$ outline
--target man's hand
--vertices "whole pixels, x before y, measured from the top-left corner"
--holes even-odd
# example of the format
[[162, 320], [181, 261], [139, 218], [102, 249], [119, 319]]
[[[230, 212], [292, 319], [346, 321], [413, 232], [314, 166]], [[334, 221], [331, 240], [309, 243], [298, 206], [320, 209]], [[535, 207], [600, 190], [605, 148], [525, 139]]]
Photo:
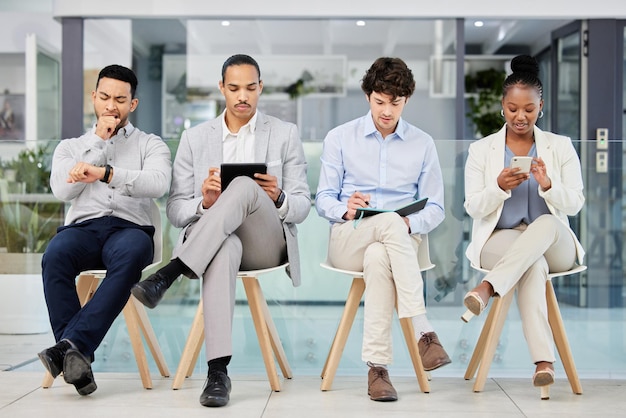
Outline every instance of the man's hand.
[[119, 117], [112, 115], [101, 115], [98, 119], [95, 132], [99, 137], [106, 141], [111, 138], [116, 131], [121, 120]]
[[356, 209], [362, 207], [368, 207], [370, 200], [370, 195], [361, 193], [357, 191], [352, 194], [349, 199], [347, 205], [348, 211], [342, 216], [346, 220], [354, 220], [356, 213]]
[[208, 176], [203, 182], [202, 187], [202, 192], [203, 198], [202, 205], [205, 210], [211, 207], [219, 197], [221, 194], [221, 181], [220, 172], [219, 168], [210, 166]]
[[267, 174], [255, 173], [254, 178], [257, 183], [268, 195], [272, 201], [272, 202], [276, 202], [280, 194], [281, 190], [278, 186], [277, 177]]
[[79, 162], [69, 171], [67, 181], [69, 183], [76, 183], [80, 182], [85, 183], [92, 183], [99, 180], [103, 178], [105, 173], [105, 167], [100, 167], [96, 166], [83, 162]]

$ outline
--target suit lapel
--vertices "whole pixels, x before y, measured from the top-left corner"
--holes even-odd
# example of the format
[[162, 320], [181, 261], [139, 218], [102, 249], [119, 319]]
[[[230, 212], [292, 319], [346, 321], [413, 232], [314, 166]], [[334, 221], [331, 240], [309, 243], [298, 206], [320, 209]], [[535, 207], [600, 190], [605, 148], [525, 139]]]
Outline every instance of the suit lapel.
[[548, 139], [543, 131], [535, 126], [534, 131], [535, 141], [537, 152], [537, 156], [542, 158], [548, 170], [552, 168], [554, 162], [553, 160], [552, 145]]
[[267, 153], [269, 144], [269, 136], [270, 132], [269, 125], [269, 121], [263, 113], [258, 113], [257, 118], [257, 123], [255, 135], [255, 162], [266, 162]]
[[504, 167], [504, 162], [506, 139], [505, 137], [506, 133], [506, 127], [504, 127], [499, 131], [497, 132], [492, 141], [490, 145], [490, 155], [489, 155], [491, 171], [490, 175], [494, 178], [497, 178], [503, 169]]

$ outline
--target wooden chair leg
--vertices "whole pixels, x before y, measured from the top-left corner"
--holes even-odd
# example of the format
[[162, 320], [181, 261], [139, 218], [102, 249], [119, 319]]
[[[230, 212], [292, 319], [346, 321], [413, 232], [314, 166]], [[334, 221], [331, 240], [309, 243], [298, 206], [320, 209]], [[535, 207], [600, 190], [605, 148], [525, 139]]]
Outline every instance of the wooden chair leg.
[[272, 348], [274, 355], [278, 363], [284, 377], [288, 379], [292, 379], [293, 375], [277, 330], [268, 307], [267, 302], [262, 292], [259, 292], [259, 301], [262, 309], [264, 321], [265, 321], [269, 334]]
[[76, 289], [77, 293], [81, 306], [84, 306], [93, 296], [97, 288], [101, 278], [93, 274], [82, 274], [77, 278]]
[[181, 358], [172, 385], [172, 389], [176, 390], [181, 388], [185, 378], [191, 376], [198, 357], [201, 350], [202, 342], [204, 338], [203, 302], [200, 299], [185, 346], [182, 353]]
[[334, 338], [321, 375], [322, 379], [321, 388], [322, 391], [330, 390], [344, 349], [358, 309], [360, 302], [365, 290], [365, 281], [360, 277], [354, 277], [346, 301], [343, 313], [340, 320], [339, 325]]
[[47, 389], [51, 387], [54, 381], [54, 379], [51, 374], [47, 371], [46, 371], [41, 385], [43, 389]]
[[128, 303], [132, 303], [134, 309], [137, 315], [139, 326], [150, 351], [162, 377], [169, 377], [170, 373], [166, 363], [165, 358], [160, 348], [156, 335], [148, 317], [144, 306], [135, 297], [131, 295]]
[[421, 391], [425, 393], [430, 393], [430, 388], [427, 374], [423, 367], [415, 333], [411, 318], [401, 318], [400, 322], [407, 346], [419, 384]]
[[549, 279], [546, 283], [546, 294], [548, 313], [548, 318], [558, 352], [562, 362], [573, 392], [576, 394], [582, 394], [583, 390], [578, 376], [577, 371], [564, 326], [562, 318], [552, 283]]
[[263, 309], [261, 300], [262, 294], [258, 280], [254, 277], [242, 277], [243, 282], [251, 313], [265, 365], [271, 389], [277, 392], [281, 390], [280, 382], [276, 368], [270, 335], [266, 322], [263, 316]]
[[142, 382], [145, 389], [152, 389], [152, 381], [145, 351], [143, 345], [139, 323], [140, 319], [134, 306], [133, 302], [129, 299], [123, 310], [124, 315], [131, 344], [135, 357]]
[[498, 304], [494, 303], [491, 309], [496, 309], [494, 316], [492, 325], [486, 339], [477, 374], [475, 383], [473, 388], [474, 392], [481, 392], [484, 388], [486, 382], [487, 376], [501, 333], [514, 293], [515, 292], [511, 291], [504, 296], [500, 298]]
[[[78, 278], [76, 284], [76, 290], [79, 300], [81, 306], [83, 306], [91, 299], [97, 288], [100, 280], [100, 277], [93, 274], [81, 274]], [[54, 379], [50, 373], [46, 371], [41, 386], [45, 389], [49, 388], [54, 384]]]
[[491, 303], [487, 317], [483, 325], [481, 332], [474, 349], [469, 363], [464, 376], [464, 380], [469, 380], [474, 377], [480, 363], [481, 355], [485, 347], [489, 332], [493, 325], [493, 319], [498, 309], [493, 308], [500, 305], [500, 296], [494, 296]]

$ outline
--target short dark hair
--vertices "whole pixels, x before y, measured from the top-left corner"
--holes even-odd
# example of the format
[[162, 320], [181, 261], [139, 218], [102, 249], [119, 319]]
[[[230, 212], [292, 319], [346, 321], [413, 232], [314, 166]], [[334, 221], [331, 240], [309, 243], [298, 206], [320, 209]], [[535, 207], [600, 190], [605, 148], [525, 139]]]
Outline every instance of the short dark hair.
[[361, 88], [368, 97], [374, 92], [390, 95], [394, 100], [398, 97], [410, 97], [413, 93], [415, 89], [415, 81], [412, 73], [403, 60], [399, 58], [381, 57], [376, 60], [366, 72], [362, 80]]
[[222, 82], [224, 82], [225, 73], [228, 67], [238, 65], [251, 65], [255, 67], [257, 71], [260, 80], [261, 76], [260, 73], [260, 69], [258, 63], [253, 58], [248, 55], [242, 54], [237, 54], [230, 57], [225, 61], [223, 65], [221, 74], [222, 78]]
[[539, 64], [534, 57], [526, 55], [520, 55], [513, 58], [510, 65], [512, 72], [505, 80], [503, 84], [503, 98], [513, 86], [518, 85], [535, 89], [540, 97], [542, 97], [543, 89], [542, 83], [538, 76], [539, 72]]
[[114, 64], [103, 68], [99, 73], [96, 85], [96, 90], [98, 87], [100, 79], [105, 78], [109, 78], [118, 80], [129, 83], [131, 88], [131, 98], [135, 97], [138, 81], [136, 76], [134, 72], [130, 69], [123, 66]]

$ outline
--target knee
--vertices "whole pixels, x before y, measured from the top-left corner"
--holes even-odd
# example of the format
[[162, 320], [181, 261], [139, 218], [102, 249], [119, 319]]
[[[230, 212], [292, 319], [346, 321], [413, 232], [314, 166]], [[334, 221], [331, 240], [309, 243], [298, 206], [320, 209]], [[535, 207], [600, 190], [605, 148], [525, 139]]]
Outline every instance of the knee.
[[529, 228], [537, 229], [545, 232], [556, 231], [557, 228], [560, 221], [557, 217], [551, 214], [544, 214], [535, 219], [528, 227]]
[[384, 228], [394, 234], [408, 234], [407, 226], [405, 222], [401, 216], [394, 212], [389, 212], [377, 215], [375, 216]]
[[240, 192], [246, 190], [253, 190], [257, 187], [259, 187], [257, 183], [252, 178], [245, 176], [240, 176], [233, 179], [228, 186], [228, 190], [237, 190]]
[[389, 258], [385, 247], [383, 243], [378, 242], [374, 242], [367, 247], [364, 253], [364, 268], [366, 268], [370, 265], [375, 264], [385, 266], [389, 266]]
[[232, 256], [236, 256], [240, 260], [243, 253], [243, 246], [241, 241], [237, 235], [231, 234], [224, 240], [221, 248], [219, 252], [221, 253], [223, 252]]

